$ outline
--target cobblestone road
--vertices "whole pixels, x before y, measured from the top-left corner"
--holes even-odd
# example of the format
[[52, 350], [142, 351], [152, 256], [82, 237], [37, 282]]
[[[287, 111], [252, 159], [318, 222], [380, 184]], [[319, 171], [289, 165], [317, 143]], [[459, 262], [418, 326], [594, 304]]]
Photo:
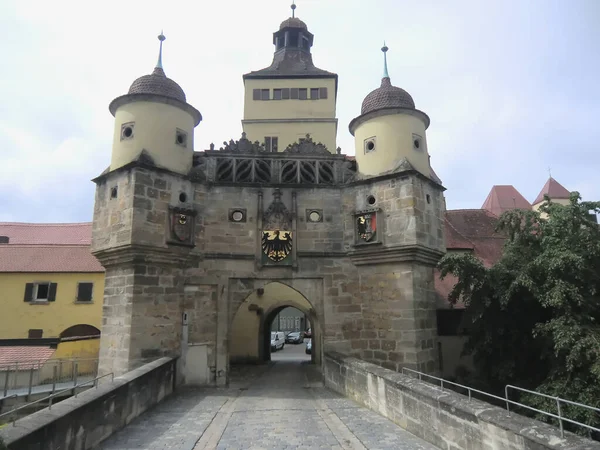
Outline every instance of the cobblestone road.
[[134, 421], [127, 427], [104, 442], [99, 448], [104, 450], [161, 449], [184, 450], [229, 449], [416, 449], [429, 450], [435, 447], [415, 437], [381, 416], [324, 388], [315, 375], [314, 366], [298, 361], [281, 360], [266, 366], [255, 366], [233, 380], [229, 389], [188, 389], [180, 391]]

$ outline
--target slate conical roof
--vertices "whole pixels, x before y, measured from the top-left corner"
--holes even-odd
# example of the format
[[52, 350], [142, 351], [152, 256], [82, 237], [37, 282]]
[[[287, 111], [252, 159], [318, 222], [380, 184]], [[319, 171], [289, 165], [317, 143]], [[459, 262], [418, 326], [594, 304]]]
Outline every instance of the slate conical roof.
[[550, 177], [538, 195], [533, 204], [536, 204], [544, 201], [544, 196], [547, 195], [551, 199], [570, 199], [570, 192], [563, 186], [554, 179], [555, 178]]
[[167, 78], [163, 69], [157, 66], [151, 74], [142, 76], [136, 79], [129, 88], [128, 94], [147, 94], [160, 95], [178, 100], [185, 103], [186, 101], [186, 96], [183, 90], [176, 82], [169, 78]]
[[306, 30], [308, 29], [306, 23], [305, 23], [301, 20], [295, 17], [290, 17], [282, 22], [279, 29], [281, 30], [285, 28], [298, 28]]
[[119, 96], [112, 101], [109, 106], [109, 111], [115, 116], [117, 109], [123, 105], [134, 101], [152, 99], [152, 101], [160, 102], [168, 104], [173, 104], [183, 109], [192, 115], [197, 126], [202, 119], [201, 113], [192, 106], [187, 103], [185, 94], [182, 88], [174, 81], [166, 76], [162, 64], [162, 47], [163, 41], [167, 38], [161, 33], [158, 37], [160, 44], [160, 49], [157, 63], [152, 73], [138, 78], [131, 84], [127, 94]]
[[403, 89], [392, 85], [389, 77], [382, 78], [380, 87], [370, 92], [363, 101], [361, 109], [361, 115], [384, 108], [406, 108], [415, 109], [415, 105], [414, 101], [409, 93]]

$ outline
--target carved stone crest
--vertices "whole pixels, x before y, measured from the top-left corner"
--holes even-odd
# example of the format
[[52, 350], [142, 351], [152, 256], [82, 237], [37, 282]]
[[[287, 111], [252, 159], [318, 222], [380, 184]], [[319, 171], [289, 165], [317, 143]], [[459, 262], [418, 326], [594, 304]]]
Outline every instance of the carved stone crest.
[[253, 143], [246, 138], [246, 134], [244, 131], [240, 140], [236, 141], [230, 140], [229, 143], [223, 141], [223, 146], [219, 149], [220, 151], [236, 153], [261, 153], [266, 152], [265, 146], [257, 141]]
[[263, 262], [270, 263], [288, 262], [293, 247], [292, 224], [292, 215], [281, 200], [281, 191], [276, 188], [273, 194], [274, 200], [269, 207], [263, 214], [263, 226], [261, 242], [262, 256]]
[[172, 208], [170, 211], [170, 233], [169, 242], [174, 243], [193, 246], [194, 244], [194, 227], [196, 211], [180, 208]]
[[360, 213], [355, 216], [356, 225], [356, 229], [358, 240], [366, 243], [377, 242], [377, 215], [376, 211], [366, 211], [361, 213]]
[[308, 133], [305, 138], [298, 142], [291, 144], [283, 151], [284, 153], [307, 154], [314, 154], [331, 155], [327, 148], [324, 144], [320, 143], [315, 143]]

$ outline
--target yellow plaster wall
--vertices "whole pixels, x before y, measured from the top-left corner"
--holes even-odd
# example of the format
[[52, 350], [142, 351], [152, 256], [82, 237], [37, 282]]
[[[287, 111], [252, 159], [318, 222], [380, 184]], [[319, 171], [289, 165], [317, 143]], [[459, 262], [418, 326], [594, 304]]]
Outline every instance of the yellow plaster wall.
[[336, 123], [308, 122], [299, 123], [295, 122], [279, 123], [253, 123], [249, 124], [244, 122], [243, 127], [248, 139], [253, 142], [256, 141], [263, 143], [266, 136], [273, 137], [278, 137], [278, 151], [283, 151], [289, 145], [293, 143], [298, 142], [300, 138], [305, 138], [306, 134], [310, 134], [312, 139], [315, 143], [322, 142], [332, 154], [336, 152]]
[[[323, 78], [321, 79], [249, 79], [245, 81], [244, 116], [242, 123], [244, 130], [251, 141], [264, 142], [265, 136], [275, 136], [279, 138], [278, 150], [282, 151], [290, 144], [310, 133], [313, 140], [325, 144], [330, 152], [335, 153], [337, 132], [335, 79]], [[270, 89], [270, 98], [273, 98], [273, 89], [286, 88], [307, 88], [310, 98], [310, 88], [320, 88], [327, 87], [327, 99], [311, 100], [299, 100], [295, 99], [281, 100], [253, 100], [253, 89]], [[259, 123], [248, 123], [255, 120], [267, 121]], [[329, 122], [317, 122], [326, 118]]]
[[[551, 199], [552, 203], [560, 204], [566, 206], [570, 203], [569, 199]], [[540, 202], [533, 205], [532, 204], [532, 209], [535, 211], [539, 211], [539, 209], [545, 202], [545, 200], [544, 200]], [[542, 219], [545, 219], [549, 216], [545, 213], [541, 213], [541, 215], [540, 215]]]
[[[43, 338], [58, 337], [62, 331], [74, 325], [83, 324], [92, 325], [101, 330], [104, 283], [104, 273], [0, 273], [0, 297], [2, 301], [2, 313], [0, 317], [0, 339], [27, 338], [29, 329], [43, 329]], [[57, 283], [56, 301], [52, 302], [37, 303], [24, 301], [24, 296], [26, 283], [47, 282]], [[92, 297], [92, 302], [76, 303], [77, 287], [78, 282], [94, 282]]]
[[96, 339], [86, 339], [70, 341], [63, 341], [58, 344], [56, 351], [51, 358], [64, 358], [68, 359], [71, 358], [94, 359], [98, 359], [100, 344], [100, 338]]
[[[330, 78], [317, 79], [249, 79], [245, 81], [244, 120], [265, 119], [280, 119], [335, 118], [336, 109], [335, 88], [335, 79]], [[310, 88], [320, 88], [327, 87], [327, 99], [311, 100], [253, 100], [253, 89], [270, 89], [270, 99], [273, 95], [272, 89], [287, 88], [307, 88], [310, 97]]]
[[[113, 170], [130, 162], [136, 158], [144, 148], [157, 165], [179, 173], [187, 174], [192, 166], [194, 119], [190, 114], [174, 106], [156, 102], [142, 101], [123, 105], [116, 111], [115, 118], [112, 158], [110, 168]], [[130, 122], [134, 122], [134, 138], [121, 141], [121, 125]], [[185, 148], [176, 144], [176, 131], [177, 127], [187, 133], [187, 144]]]
[[[391, 114], [373, 118], [358, 126], [355, 132], [355, 155], [359, 171], [367, 175], [376, 175], [394, 169], [405, 156], [413, 167], [428, 178], [430, 173], [428, 150], [425, 125], [419, 118], [406, 114]], [[364, 141], [372, 137], [376, 138], [376, 149], [365, 154], [364, 147]], [[420, 150], [413, 149], [413, 134], [417, 134], [422, 138]]]
[[[259, 346], [263, 344], [259, 340], [260, 316], [256, 314], [256, 311], [249, 311], [248, 306], [253, 305], [263, 309], [264, 313], [268, 313], [279, 306], [292, 306], [307, 314], [312, 307], [308, 300], [298, 292], [290, 287], [281, 283], [275, 282], [264, 285], [264, 293], [261, 297], [255, 292], [246, 298], [237, 311], [231, 326], [229, 351], [230, 359], [235, 360], [251, 360], [259, 358]], [[316, 327], [312, 323], [314, 332]]]

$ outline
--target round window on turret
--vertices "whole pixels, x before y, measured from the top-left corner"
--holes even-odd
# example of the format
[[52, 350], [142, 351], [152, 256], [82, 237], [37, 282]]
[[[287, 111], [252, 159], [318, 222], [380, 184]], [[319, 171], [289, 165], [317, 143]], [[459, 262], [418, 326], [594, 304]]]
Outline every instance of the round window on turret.
[[419, 151], [421, 151], [423, 146], [422, 137], [416, 134], [414, 134], [412, 135], [413, 141], [413, 149]]
[[131, 140], [134, 136], [134, 122], [128, 122], [130, 123], [126, 123], [122, 124], [121, 129], [120, 141], [126, 140]]
[[177, 129], [176, 132], [176, 138], [175, 140], [177, 145], [184, 147], [188, 146], [187, 145], [187, 134], [184, 130]]
[[364, 140], [364, 154], [369, 153], [375, 150], [376, 148], [376, 139], [374, 136]]

